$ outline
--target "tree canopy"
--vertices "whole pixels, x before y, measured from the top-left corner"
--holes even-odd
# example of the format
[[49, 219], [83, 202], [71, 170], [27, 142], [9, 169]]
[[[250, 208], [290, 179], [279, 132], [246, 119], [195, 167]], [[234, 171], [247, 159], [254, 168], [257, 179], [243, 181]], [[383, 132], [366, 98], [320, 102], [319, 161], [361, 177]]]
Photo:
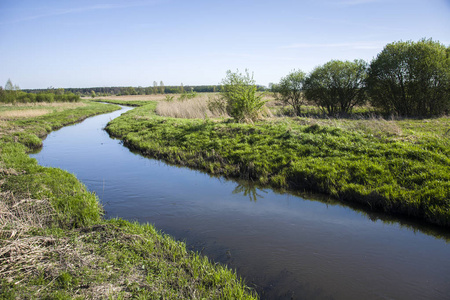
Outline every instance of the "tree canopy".
[[367, 71], [367, 64], [364, 60], [345, 61], [333, 60], [321, 66], [315, 68], [305, 80], [305, 95], [308, 100], [312, 101], [330, 115], [349, 113], [355, 105], [363, 104], [365, 100], [365, 83]]
[[301, 105], [305, 104], [304, 103], [303, 90], [306, 74], [300, 70], [294, 71], [289, 74], [281, 79], [279, 84], [275, 86], [275, 91], [280, 94], [281, 101], [292, 106], [295, 115], [300, 115], [301, 111]]
[[389, 113], [394, 113], [405, 116], [428, 116], [444, 114], [450, 112], [450, 50], [439, 42], [423, 39], [418, 42], [406, 41], [395, 42], [387, 45], [370, 64], [368, 86], [372, 104]]

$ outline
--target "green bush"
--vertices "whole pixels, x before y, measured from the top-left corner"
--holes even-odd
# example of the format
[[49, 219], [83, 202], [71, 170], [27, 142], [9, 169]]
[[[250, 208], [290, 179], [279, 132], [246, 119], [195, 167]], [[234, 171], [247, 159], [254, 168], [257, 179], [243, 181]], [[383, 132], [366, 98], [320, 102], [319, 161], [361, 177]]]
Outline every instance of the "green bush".
[[446, 114], [450, 112], [450, 49], [436, 41], [424, 39], [418, 42], [395, 42], [387, 45], [370, 64], [368, 82], [368, 86], [372, 105], [381, 108], [387, 113], [392, 113], [404, 116], [433, 116]]
[[228, 69], [226, 77], [222, 81], [222, 86], [221, 95], [226, 100], [227, 106], [227, 113], [238, 122], [246, 122], [248, 121], [252, 122], [260, 118], [260, 113], [266, 102], [263, 98], [263, 94], [257, 94], [257, 87], [253, 78], [246, 69], [245, 75], [237, 71], [234, 73], [229, 70]]
[[363, 104], [365, 100], [365, 82], [367, 75], [367, 63], [362, 60], [346, 61], [333, 60], [321, 66], [316, 67], [306, 79], [304, 88], [305, 90], [305, 95], [308, 100], [313, 102], [329, 115], [346, 114], [350, 112], [357, 105]]

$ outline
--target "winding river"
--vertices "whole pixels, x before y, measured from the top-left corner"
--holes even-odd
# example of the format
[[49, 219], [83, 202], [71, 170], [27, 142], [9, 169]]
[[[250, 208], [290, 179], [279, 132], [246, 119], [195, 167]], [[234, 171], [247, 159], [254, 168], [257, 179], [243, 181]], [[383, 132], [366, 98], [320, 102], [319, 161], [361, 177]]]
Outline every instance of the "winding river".
[[392, 219], [339, 204], [325, 197], [284, 194], [268, 189], [261, 189], [248, 182], [238, 182], [212, 177], [194, 170], [173, 166], [132, 153], [117, 140], [111, 139], [103, 129], [109, 121], [130, 108], [124, 108], [120, 111], [90, 118], [79, 124], [63, 128], [50, 134], [45, 140], [41, 152], [30, 155], [37, 159], [41, 165], [61, 168], [75, 174], [89, 189], [97, 194], [106, 211], [106, 217], [117, 217], [151, 223], [164, 232], [187, 243], [188, 248], [201, 252], [215, 261], [226, 264], [244, 278], [247, 284], [257, 290], [262, 299], [450, 299], [450, 232], [400, 219]]

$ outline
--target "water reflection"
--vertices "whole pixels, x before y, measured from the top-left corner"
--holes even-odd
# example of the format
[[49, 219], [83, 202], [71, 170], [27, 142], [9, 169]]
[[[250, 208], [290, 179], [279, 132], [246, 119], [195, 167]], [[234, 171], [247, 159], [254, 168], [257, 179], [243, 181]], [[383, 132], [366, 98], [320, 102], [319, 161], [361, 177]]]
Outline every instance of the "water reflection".
[[250, 181], [237, 181], [237, 185], [233, 191], [231, 192], [234, 194], [243, 194], [243, 196], [248, 197], [250, 201], [257, 202], [258, 198], [262, 199], [265, 197], [257, 192], [259, 191], [266, 194], [268, 193], [267, 191], [258, 187], [254, 182]]

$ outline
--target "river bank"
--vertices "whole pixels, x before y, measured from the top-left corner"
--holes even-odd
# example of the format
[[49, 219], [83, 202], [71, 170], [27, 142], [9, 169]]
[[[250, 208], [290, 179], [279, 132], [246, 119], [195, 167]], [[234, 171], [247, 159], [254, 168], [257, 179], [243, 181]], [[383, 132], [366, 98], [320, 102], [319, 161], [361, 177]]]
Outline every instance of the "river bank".
[[0, 191], [1, 195], [0, 218], [1, 239], [0, 250], [1, 297], [13, 299], [20, 298], [68, 298], [81, 297], [85, 298], [130, 297], [191, 299], [196, 298], [233, 298], [252, 299], [256, 297], [233, 272], [220, 265], [212, 264], [207, 258], [186, 250], [186, 246], [159, 232], [152, 226], [133, 223], [118, 219], [106, 220], [102, 218], [103, 212], [96, 195], [90, 192], [71, 174], [63, 170], [39, 166], [35, 160], [28, 157], [27, 152], [42, 145], [41, 138], [51, 131], [66, 125], [81, 121], [89, 116], [116, 110], [118, 106], [90, 103], [84, 103], [78, 107], [47, 108], [45, 114], [42, 107], [2, 107], [2, 111], [35, 110], [39, 112], [9, 116], [0, 120]]
[[263, 185], [301, 191], [305, 190], [328, 194], [344, 202], [358, 203], [370, 209], [414, 218], [445, 227], [450, 226], [450, 139], [448, 135], [449, 117], [435, 119], [386, 121], [381, 119], [363, 120], [340, 120], [301, 118], [282, 118], [251, 124], [238, 124], [223, 120], [176, 119], [158, 116], [154, 113], [156, 102], [135, 109], [112, 121], [106, 128], [110, 134], [123, 140], [125, 145], [146, 155], [179, 165], [199, 169], [214, 175], [251, 180]]

